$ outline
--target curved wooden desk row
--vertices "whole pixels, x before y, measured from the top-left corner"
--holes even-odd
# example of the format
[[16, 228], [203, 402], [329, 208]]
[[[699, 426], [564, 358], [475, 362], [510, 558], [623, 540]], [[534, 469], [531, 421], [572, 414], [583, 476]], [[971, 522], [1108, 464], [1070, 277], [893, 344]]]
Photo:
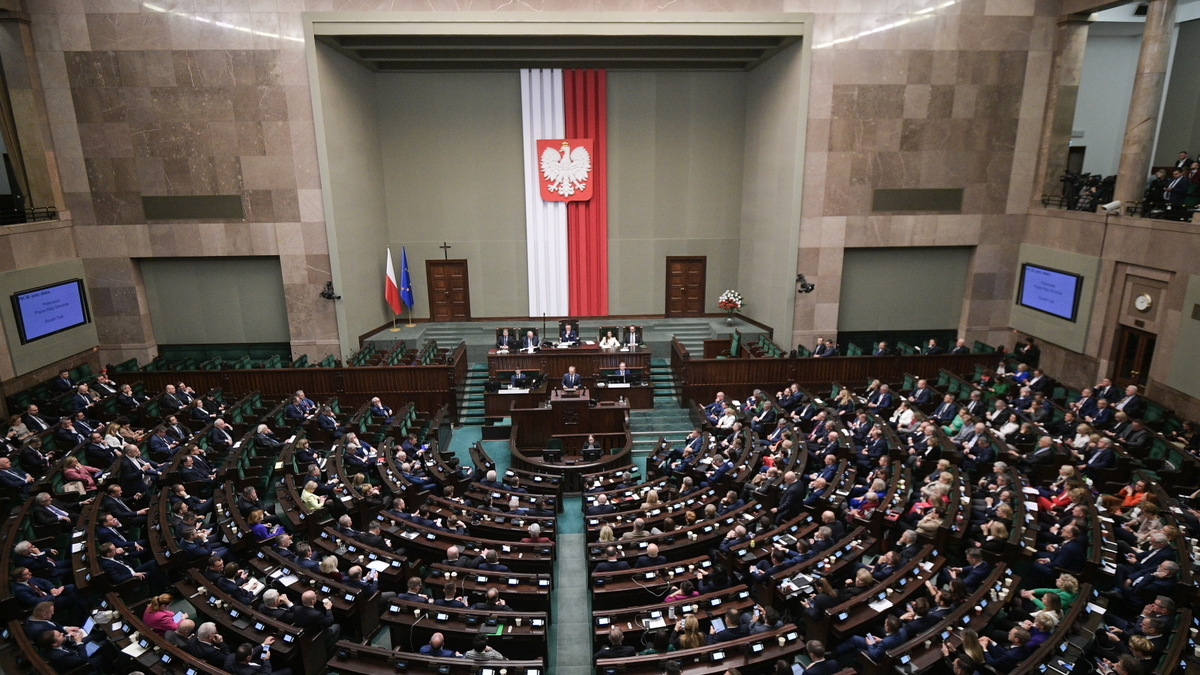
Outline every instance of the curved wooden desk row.
[[438, 658], [411, 652], [396, 651], [344, 640], [337, 643], [335, 653], [327, 664], [330, 670], [340, 673], [351, 673], [355, 675], [395, 675], [398, 671], [424, 675], [501, 675], [501, 668], [509, 675], [544, 675], [544, 659], [481, 662], [455, 658]]
[[742, 584], [730, 588], [689, 598], [683, 598], [668, 602], [614, 609], [593, 611], [594, 632], [597, 639], [603, 639], [614, 625], [623, 630], [626, 638], [631, 644], [641, 639], [641, 633], [661, 628], [672, 629], [676, 618], [694, 614], [699, 618], [707, 619], [721, 614], [731, 608], [740, 610], [754, 605], [750, 590], [746, 585]]
[[637, 559], [651, 543], [658, 545], [660, 555], [679, 558], [689, 554], [704, 552], [717, 546], [729, 531], [739, 523], [750, 524], [765, 510], [762, 505], [752, 501], [714, 521], [697, 521], [694, 525], [656, 535], [648, 534], [644, 537], [630, 540], [620, 540], [607, 544], [596, 542], [589, 542], [589, 559], [595, 563], [605, 558], [605, 549], [610, 545], [617, 547], [617, 559]]
[[435, 633], [441, 632], [445, 636], [447, 648], [466, 653], [470, 649], [473, 638], [480, 633], [488, 635], [490, 644], [499, 651], [522, 655], [535, 654], [546, 656], [546, 635], [549, 619], [547, 612], [528, 612], [457, 609], [393, 599], [383, 610], [379, 620], [390, 629], [393, 644], [416, 652]]
[[745, 669], [782, 659], [789, 662], [802, 646], [802, 632], [793, 624], [787, 624], [778, 629], [717, 644], [659, 654], [618, 659], [597, 659], [596, 670], [602, 675], [615, 675], [620, 672], [629, 675], [657, 675], [663, 672], [663, 662], [670, 660], [679, 661], [683, 672], [689, 675], [718, 675], [732, 668]]

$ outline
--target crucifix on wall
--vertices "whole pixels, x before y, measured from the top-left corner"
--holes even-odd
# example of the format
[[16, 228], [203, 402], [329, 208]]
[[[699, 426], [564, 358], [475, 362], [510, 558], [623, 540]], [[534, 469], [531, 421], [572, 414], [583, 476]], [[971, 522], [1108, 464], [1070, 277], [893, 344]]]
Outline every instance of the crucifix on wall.
[[445, 259], [448, 260], [448, 250], [453, 247], [444, 241], [443, 245], [439, 247], [443, 250]]

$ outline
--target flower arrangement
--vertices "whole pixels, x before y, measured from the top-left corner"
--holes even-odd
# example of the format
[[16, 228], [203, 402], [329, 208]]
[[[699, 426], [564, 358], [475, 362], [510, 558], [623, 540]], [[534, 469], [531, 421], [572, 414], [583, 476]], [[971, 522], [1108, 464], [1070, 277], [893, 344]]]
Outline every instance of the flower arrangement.
[[721, 294], [718, 300], [718, 307], [726, 311], [731, 316], [737, 310], [743, 307], [745, 303], [741, 294], [734, 290], [727, 290]]

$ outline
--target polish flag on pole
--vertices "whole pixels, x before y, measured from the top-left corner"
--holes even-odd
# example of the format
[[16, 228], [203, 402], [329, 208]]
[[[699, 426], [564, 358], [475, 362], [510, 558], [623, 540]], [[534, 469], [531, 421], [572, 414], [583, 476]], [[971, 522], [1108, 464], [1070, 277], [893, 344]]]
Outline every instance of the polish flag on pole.
[[388, 304], [395, 315], [401, 314], [402, 310], [400, 295], [397, 281], [390, 252], [390, 247], [387, 248], [385, 291], [385, 299]]

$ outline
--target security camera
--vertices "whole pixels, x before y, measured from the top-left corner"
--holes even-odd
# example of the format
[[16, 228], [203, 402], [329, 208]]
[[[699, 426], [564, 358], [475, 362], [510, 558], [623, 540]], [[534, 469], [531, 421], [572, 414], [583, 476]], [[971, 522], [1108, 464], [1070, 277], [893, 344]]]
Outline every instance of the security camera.
[[815, 288], [815, 284], [809, 283], [803, 274], [797, 274], [796, 283], [798, 284], [797, 293], [802, 294], [811, 293]]
[[319, 295], [323, 298], [329, 300], [340, 300], [341, 296], [335, 293], [333, 285], [331, 281], [327, 281], [323, 289]]
[[1116, 201], [1113, 201], [1103, 205], [1101, 207], [1105, 212], [1110, 214], [1119, 215], [1122, 204], [1120, 200]]

